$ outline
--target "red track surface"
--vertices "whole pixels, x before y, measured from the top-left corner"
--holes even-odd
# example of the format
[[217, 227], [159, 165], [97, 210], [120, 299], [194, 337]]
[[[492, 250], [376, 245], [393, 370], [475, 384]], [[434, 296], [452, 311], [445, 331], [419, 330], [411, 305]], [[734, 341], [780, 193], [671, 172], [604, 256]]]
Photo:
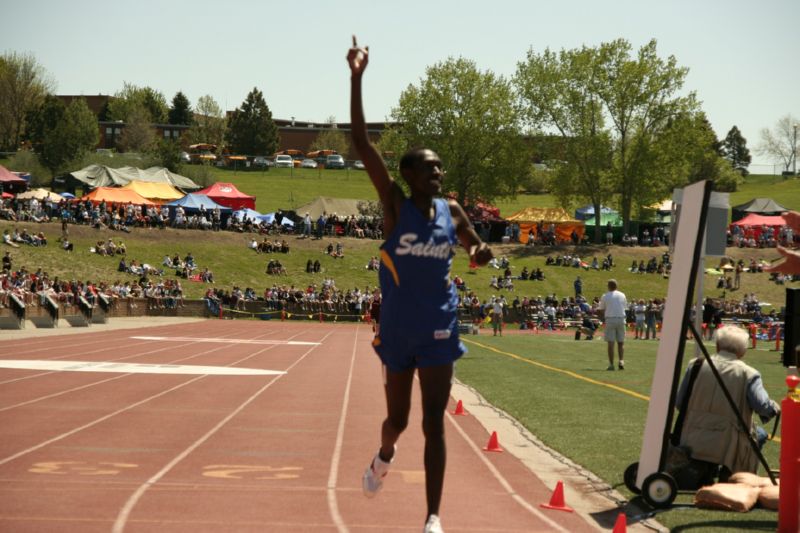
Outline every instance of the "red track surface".
[[[287, 371], [281, 376], [214, 376], [0, 370], [0, 532], [108, 532], [421, 531], [425, 516], [420, 406], [416, 387], [410, 425], [399, 442], [397, 459], [381, 493], [372, 501], [361, 495], [360, 476], [378, 446], [379, 428], [385, 412], [380, 365], [370, 346], [372, 334], [368, 326], [214, 320], [186, 325], [0, 341], [1, 359], [108, 361], [134, 363], [226, 366]], [[540, 509], [539, 504], [548, 502], [552, 491], [509, 453], [485, 453], [486, 432], [473, 417], [447, 417], [448, 465], [441, 517], [447, 532], [593, 531], [597, 529], [576, 514]], [[307, 341], [318, 345], [263, 344], [180, 340], [134, 340], [138, 336]]]

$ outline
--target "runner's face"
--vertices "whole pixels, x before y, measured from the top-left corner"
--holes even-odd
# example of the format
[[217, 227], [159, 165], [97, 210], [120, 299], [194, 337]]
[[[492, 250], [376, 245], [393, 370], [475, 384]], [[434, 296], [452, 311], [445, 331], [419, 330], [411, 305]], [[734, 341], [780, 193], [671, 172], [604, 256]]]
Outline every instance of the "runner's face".
[[441, 193], [443, 184], [444, 174], [441, 161], [438, 155], [434, 152], [430, 150], [425, 150], [420, 156], [414, 165], [413, 170], [410, 174], [409, 185], [413, 192], [434, 196]]

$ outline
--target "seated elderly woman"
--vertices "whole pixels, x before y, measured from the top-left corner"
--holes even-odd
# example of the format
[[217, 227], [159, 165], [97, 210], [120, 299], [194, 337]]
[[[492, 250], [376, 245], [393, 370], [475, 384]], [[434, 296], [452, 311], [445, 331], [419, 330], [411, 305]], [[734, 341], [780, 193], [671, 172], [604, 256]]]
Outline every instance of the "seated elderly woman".
[[[749, 338], [747, 331], [735, 326], [726, 326], [716, 330], [715, 337], [717, 354], [710, 356], [747, 427], [746, 431], [741, 428], [734, 411], [727, 401], [710, 367], [703, 357], [697, 358], [690, 362], [677, 395], [676, 405], [684, 417], [683, 426], [680, 431], [680, 445], [688, 449], [694, 466], [704, 474], [701, 484], [711, 482], [716, 475], [723, 482], [733, 473], [742, 472], [756, 473], [759, 463], [758, 458], [749, 441], [754, 438], [760, 448], [768, 437], [764, 429], [755, 425], [752, 419], [754, 413], [759, 415], [763, 424], [780, 413], [780, 406], [770, 398], [763, 385], [760, 373], [742, 361], [747, 349]], [[697, 373], [692, 384], [692, 373]]]

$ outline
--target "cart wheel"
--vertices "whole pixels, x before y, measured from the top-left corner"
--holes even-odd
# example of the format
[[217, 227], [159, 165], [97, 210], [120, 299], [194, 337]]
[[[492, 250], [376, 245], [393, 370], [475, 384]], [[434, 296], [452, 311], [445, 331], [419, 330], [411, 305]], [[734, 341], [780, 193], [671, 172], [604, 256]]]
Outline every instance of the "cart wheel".
[[633, 493], [637, 495], [641, 493], [641, 489], [636, 486], [636, 480], [638, 473], [638, 469], [639, 463], [638, 462], [630, 464], [625, 470], [623, 477], [624, 483], [627, 488]]
[[678, 489], [677, 484], [673, 477], [666, 473], [658, 472], [650, 475], [644, 480], [642, 488], [642, 495], [645, 501], [654, 508], [668, 508], [676, 498]]

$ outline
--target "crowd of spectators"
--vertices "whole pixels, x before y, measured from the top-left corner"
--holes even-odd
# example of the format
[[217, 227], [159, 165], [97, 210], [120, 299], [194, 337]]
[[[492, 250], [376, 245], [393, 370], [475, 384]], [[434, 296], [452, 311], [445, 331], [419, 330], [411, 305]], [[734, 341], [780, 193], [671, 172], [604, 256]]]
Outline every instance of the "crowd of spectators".
[[344, 236], [358, 238], [381, 239], [383, 235], [383, 221], [381, 216], [356, 215], [340, 216], [335, 213], [330, 214], [322, 213], [315, 221], [307, 211], [301, 218], [299, 232], [302, 238], [313, 238], [320, 240], [327, 236], [340, 237]]
[[210, 309], [218, 311], [220, 305], [227, 308], [243, 309], [246, 302], [260, 302], [268, 310], [318, 314], [325, 313], [340, 315], [362, 316], [375, 300], [380, 298], [379, 291], [368, 286], [363, 289], [355, 288], [344, 290], [337, 288], [334, 279], [325, 277], [320, 285], [312, 284], [304, 288], [293, 285], [281, 285], [275, 284], [266, 288], [262, 296], [258, 297], [253, 289], [248, 288], [243, 291], [238, 287], [228, 290], [210, 288], [206, 292], [205, 297]]
[[748, 226], [731, 225], [727, 231], [727, 235], [728, 245], [743, 248], [770, 248], [779, 245], [786, 247], [794, 245], [795, 241], [795, 236], [792, 228], [787, 225], [779, 226], [780, 227], [766, 225]]
[[290, 247], [288, 243], [285, 239], [281, 240], [279, 239], [271, 240], [264, 236], [263, 241], [259, 242], [253, 237], [247, 247], [259, 254], [264, 253], [289, 253]]
[[600, 262], [596, 256], [593, 256], [591, 262], [587, 262], [577, 254], [568, 254], [552, 256], [547, 256], [545, 262], [546, 266], [558, 266], [578, 268], [582, 268], [585, 270], [599, 270], [610, 271], [614, 264], [613, 257], [610, 253]]
[[64, 305], [74, 305], [83, 297], [90, 305], [97, 306], [102, 295], [113, 308], [120, 301], [125, 301], [132, 308], [137, 307], [133, 298], [146, 298], [148, 308], [172, 308], [184, 305], [183, 290], [179, 279], [160, 279], [155, 281], [143, 278], [138, 280], [128, 281], [117, 280], [112, 283], [60, 279], [56, 276], [52, 277], [40, 268], [32, 272], [23, 265], [15, 271], [10, 262], [4, 261], [3, 269], [0, 273], [0, 307], [9, 307], [10, 296], [14, 294], [24, 305], [34, 307], [44, 305], [47, 298]]

